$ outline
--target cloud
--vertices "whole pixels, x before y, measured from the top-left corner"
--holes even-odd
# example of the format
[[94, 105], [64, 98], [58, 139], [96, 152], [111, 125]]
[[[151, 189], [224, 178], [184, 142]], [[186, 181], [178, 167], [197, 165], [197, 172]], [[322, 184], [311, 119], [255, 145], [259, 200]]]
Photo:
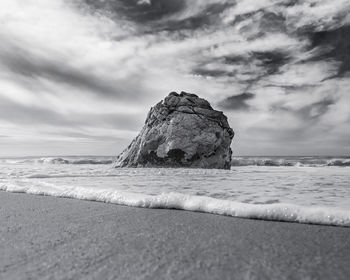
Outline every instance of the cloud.
[[134, 127], [140, 127], [142, 123], [138, 114], [122, 113], [117, 112], [113, 113], [107, 113], [89, 114], [76, 112], [68, 114], [60, 113], [49, 107], [43, 108], [40, 104], [36, 105], [27, 106], [4, 98], [0, 98], [0, 120], [5, 120], [14, 124], [22, 125], [34, 126], [38, 124], [64, 128], [66, 127], [75, 129], [76, 131], [88, 127], [111, 128], [123, 130], [128, 130], [132, 131]]
[[[39, 151], [46, 140], [56, 144], [64, 138], [64, 143], [83, 143], [86, 150], [105, 151], [115, 139], [118, 152], [135, 135], [142, 125], [148, 109], [170, 92], [183, 90], [197, 93], [224, 110], [236, 132], [236, 153], [287, 153], [286, 143], [295, 144], [300, 150], [311, 149], [315, 154], [324, 150], [338, 152], [340, 143], [346, 143], [350, 119], [349, 98], [349, 50], [350, 5], [347, 0], [263, 0], [259, 1], [249, 0], [234, 1], [222, 0], [106, 0], [102, 1], [82, 0], [77, 1], [65, 0], [2, 0], [0, 6], [0, 101], [0, 134], [25, 146], [25, 141], [32, 143], [31, 151]], [[319, 150], [313, 143], [323, 135], [325, 130], [332, 132], [332, 136], [323, 137]], [[9, 145], [8, 138], [1, 136], [0, 145]], [[98, 149], [87, 143], [98, 143], [105, 148]], [[58, 146], [69, 151], [70, 145]], [[35, 148], [35, 141], [42, 143]], [[76, 145], [74, 149], [83, 150]]]
[[250, 106], [247, 102], [247, 101], [252, 99], [256, 96], [254, 94], [250, 93], [242, 93], [242, 94], [231, 96], [220, 102], [219, 106], [224, 109], [231, 110], [247, 110], [251, 107]]
[[315, 32], [310, 35], [312, 44], [312, 48], [319, 49], [319, 53], [311, 59], [316, 60], [321, 60], [325, 61], [330, 60], [334, 60], [339, 62], [339, 68], [338, 66], [337, 76], [342, 76], [346, 74], [346, 72], [350, 71], [350, 51], [349, 53], [350, 45], [350, 26], [344, 26], [334, 29], [325, 31], [321, 31]]
[[151, 0], [138, 0], [137, 4], [140, 5], [151, 5]]
[[105, 78], [88, 71], [84, 71], [75, 66], [60, 60], [59, 57], [54, 57], [42, 56], [29, 52], [21, 47], [13, 47], [8, 50], [1, 49], [0, 58], [2, 62], [2, 67], [6, 67], [8, 71], [12, 71], [14, 75], [18, 75], [30, 78], [34, 81], [42, 79], [46, 79], [59, 84], [66, 84], [72, 87], [79, 88], [86, 91], [88, 93], [92, 93], [121, 98], [132, 98], [132, 93], [127, 94], [122, 88], [114, 84], [112, 79]]
[[155, 0], [149, 1], [141, 0], [143, 1], [133, 0], [107, 0], [101, 1], [87, 0], [83, 0], [87, 5], [93, 9], [109, 14], [114, 19], [120, 20], [121, 18], [134, 21], [134, 22], [146, 24], [159, 20], [166, 16], [170, 16], [179, 12], [185, 8], [186, 4], [185, 0]]
[[307, 123], [316, 121], [320, 119], [323, 115], [327, 113], [332, 105], [336, 104], [336, 100], [332, 97], [328, 97], [319, 101], [304, 106], [300, 108], [295, 109], [291, 107], [287, 106], [283, 106], [273, 105], [271, 109], [273, 111], [279, 111], [279, 110], [292, 113], [293, 114], [297, 117], [301, 119], [301, 121], [305, 124]]

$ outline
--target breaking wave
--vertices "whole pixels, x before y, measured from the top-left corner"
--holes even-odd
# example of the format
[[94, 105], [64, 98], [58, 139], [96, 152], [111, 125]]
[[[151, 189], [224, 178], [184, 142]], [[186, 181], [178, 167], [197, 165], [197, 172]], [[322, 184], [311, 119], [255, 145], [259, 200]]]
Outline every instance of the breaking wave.
[[37, 184], [30, 186], [26, 185], [6, 184], [0, 185], [0, 191], [16, 192], [39, 195], [45, 195], [94, 201], [137, 207], [150, 208], [155, 208], [178, 209], [190, 211], [210, 213], [235, 217], [279, 221], [304, 223], [313, 224], [341, 226], [350, 227], [350, 210], [345, 210], [323, 207], [309, 207], [283, 203], [265, 204], [251, 204], [207, 197], [203, 196], [189, 195], [173, 192], [156, 195], [152, 195], [126, 192], [109, 189], [100, 189], [79, 187], [59, 186], [47, 184]]
[[66, 157], [68, 158], [60, 157], [45, 157], [41, 158], [37, 158], [17, 159], [6, 159], [1, 161], [12, 164], [63, 164], [82, 165], [86, 164], [97, 165], [103, 165], [112, 164], [114, 161], [114, 159], [110, 157], [90, 157], [92, 158], [84, 157], [80, 158], [72, 157]]
[[[338, 158], [328, 157], [233, 157], [231, 165], [235, 167], [244, 166], [259, 166], [282, 167], [288, 167], [292, 166], [299, 167], [329, 167], [333, 166], [338, 167], [350, 167], [350, 157], [342, 157]], [[0, 159], [0, 162], [14, 164], [51, 164], [80, 165], [106, 165], [113, 164], [116, 158], [112, 157], [43, 157], [41, 158], [8, 159]]]
[[290, 166], [311, 167], [327, 167], [331, 166], [346, 167], [350, 167], [350, 158], [347, 157], [343, 158], [330, 158], [324, 157], [326, 158], [316, 157], [284, 157], [286, 158], [278, 157], [234, 157], [232, 160], [232, 166], [282, 166], [286, 167]]
[[92, 165], [99, 164], [112, 164], [114, 160], [110, 159], [106, 159], [88, 158], [73, 159], [69, 158], [43, 158], [35, 160], [38, 163], [59, 164], [78, 164], [76, 165], [83, 164], [94, 164]]

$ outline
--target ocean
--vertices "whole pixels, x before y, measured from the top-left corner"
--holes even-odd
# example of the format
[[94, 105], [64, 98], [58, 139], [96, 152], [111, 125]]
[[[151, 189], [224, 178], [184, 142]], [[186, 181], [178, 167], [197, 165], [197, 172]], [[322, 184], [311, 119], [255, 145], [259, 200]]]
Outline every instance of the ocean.
[[139, 207], [178, 209], [204, 212], [235, 217], [339, 226], [350, 226], [350, 157], [233, 157], [231, 170], [180, 169], [158, 168], [113, 168], [114, 157], [28, 157], [24, 158], [0, 158], [0, 190], [14, 192], [89, 200]]

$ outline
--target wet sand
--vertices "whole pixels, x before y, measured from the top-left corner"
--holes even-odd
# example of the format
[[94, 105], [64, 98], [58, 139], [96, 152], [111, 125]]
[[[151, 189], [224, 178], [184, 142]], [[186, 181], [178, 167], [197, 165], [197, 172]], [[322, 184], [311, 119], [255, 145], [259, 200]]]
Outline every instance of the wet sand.
[[350, 228], [310, 225], [252, 220], [175, 210], [151, 209], [135, 208], [102, 203], [69, 199], [0, 192], [0, 279], [350, 279]]

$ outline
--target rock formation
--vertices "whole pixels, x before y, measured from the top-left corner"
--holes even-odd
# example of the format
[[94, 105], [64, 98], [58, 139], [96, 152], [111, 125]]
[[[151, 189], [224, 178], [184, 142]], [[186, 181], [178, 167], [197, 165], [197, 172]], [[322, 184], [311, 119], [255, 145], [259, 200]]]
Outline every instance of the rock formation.
[[118, 157], [115, 164], [116, 167], [180, 167], [230, 169], [231, 164], [231, 157], [232, 153], [230, 146], [234, 133], [228, 123], [227, 118], [222, 112], [214, 110], [207, 100], [198, 97], [197, 95], [183, 92], [179, 94], [172, 92], [165, 99], [154, 106], [149, 112], [144, 126], [139, 134], [123, 152]]

